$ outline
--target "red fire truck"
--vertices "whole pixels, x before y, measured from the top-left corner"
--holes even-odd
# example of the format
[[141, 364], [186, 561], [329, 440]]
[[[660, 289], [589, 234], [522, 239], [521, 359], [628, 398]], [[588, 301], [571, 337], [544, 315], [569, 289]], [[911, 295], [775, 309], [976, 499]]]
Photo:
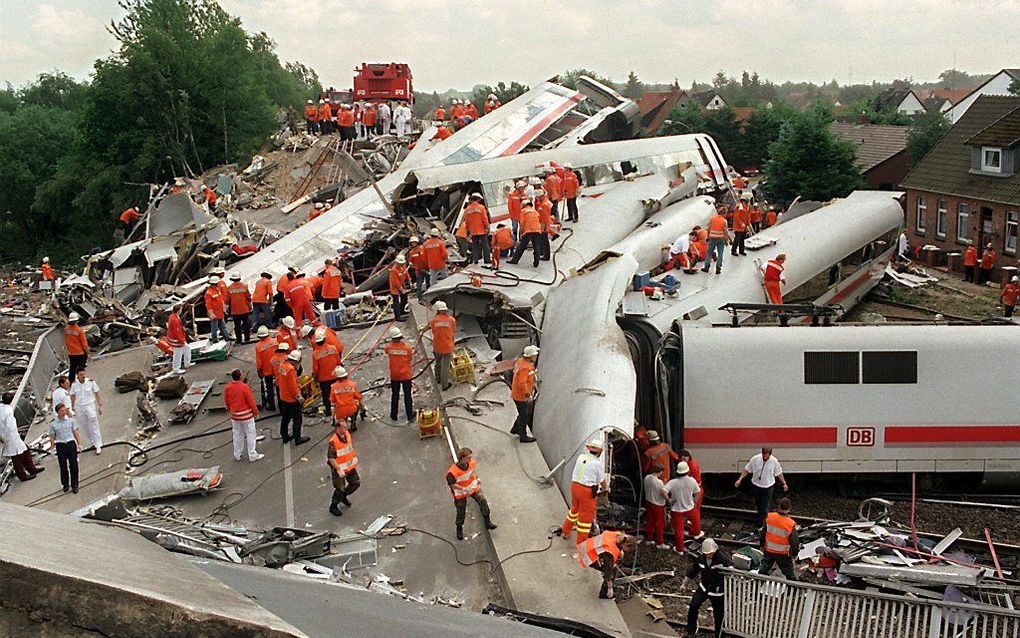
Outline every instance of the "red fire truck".
[[412, 74], [408, 65], [401, 63], [377, 64], [362, 63], [361, 68], [356, 68], [353, 83], [354, 101], [380, 102], [386, 100], [413, 102]]

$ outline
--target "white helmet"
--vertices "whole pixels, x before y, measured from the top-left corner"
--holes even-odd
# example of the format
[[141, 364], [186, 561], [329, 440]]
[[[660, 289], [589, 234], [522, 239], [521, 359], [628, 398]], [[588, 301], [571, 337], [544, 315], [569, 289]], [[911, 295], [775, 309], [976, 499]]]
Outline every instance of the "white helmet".
[[676, 470], [677, 474], [684, 475], [688, 474], [690, 470], [689, 465], [685, 461], [681, 461], [677, 463]]
[[290, 349], [289, 343], [285, 341], [282, 341], [277, 344], [276, 351], [279, 352], [285, 352]]
[[710, 538], [706, 538], [701, 545], [701, 554], [710, 554], [715, 553], [718, 549], [718, 545], [714, 540]]
[[71, 312], [68, 316], [68, 321], [73, 323], [74, 322], [78, 322], [80, 319], [80, 315], [76, 312]]
[[288, 353], [287, 358], [292, 361], [301, 361], [301, 354], [300, 347]]
[[216, 285], [220, 282], [220, 278], [214, 275], [209, 277], [208, 282], [211, 285]]
[[241, 274], [237, 271], [233, 271], [230, 276], [231, 281], [240, 281], [241, 279]]
[[300, 330], [300, 336], [303, 337], [307, 337], [311, 332], [312, 334], [313, 329], [312, 327], [308, 325], [304, 325]]
[[256, 337], [263, 338], [269, 336], [269, 330], [267, 326], [261, 325], [258, 329], [256, 333]]
[[411, 236], [409, 240], [409, 243], [420, 243], [420, 238], [417, 236]]
[[51, 259], [47, 256], [46, 256], [42, 259], [43, 263], [48, 263], [50, 260]]
[[394, 326], [389, 329], [388, 335], [391, 340], [398, 340], [403, 338], [403, 334], [398, 327]]
[[430, 235], [433, 237], [439, 237], [441, 236], [441, 232], [438, 228], [434, 228], [430, 231]]
[[282, 319], [281, 323], [289, 329], [292, 329], [296, 326], [295, 321], [292, 316], [287, 316]]
[[444, 301], [440, 300], [433, 303], [433, 309], [438, 312], [444, 312], [448, 311], [448, 306]]
[[538, 346], [533, 345], [529, 345], [524, 348], [523, 353], [523, 357], [533, 357], [538, 356], [540, 350]]
[[314, 208], [317, 209], [321, 209], [325, 206], [324, 205], [322, 202], [318, 202], [314, 204]]
[[313, 100], [312, 99], [308, 99], [307, 102], [307, 104], [313, 104]]
[[604, 449], [604, 445], [602, 437], [603, 436], [597, 435], [586, 444], [586, 447], [590, 449], [596, 449], [600, 450]]
[[337, 366], [334, 370], [334, 375], [340, 379], [345, 378], [349, 376], [347, 370], [342, 366]]
[[540, 189], [535, 189], [534, 194], [537, 196], [544, 196], [547, 192], [543, 189], [538, 188]]
[[405, 256], [402, 254], [398, 254], [395, 259], [395, 263], [401, 265], [406, 264], [407, 261]]

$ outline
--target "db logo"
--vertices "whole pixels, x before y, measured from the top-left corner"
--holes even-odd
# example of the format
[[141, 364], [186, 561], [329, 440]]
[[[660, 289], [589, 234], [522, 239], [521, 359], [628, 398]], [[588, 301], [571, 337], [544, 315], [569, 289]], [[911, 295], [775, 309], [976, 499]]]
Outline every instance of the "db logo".
[[847, 430], [847, 437], [846, 442], [847, 446], [851, 446], [870, 447], [875, 445], [875, 427], [849, 427]]

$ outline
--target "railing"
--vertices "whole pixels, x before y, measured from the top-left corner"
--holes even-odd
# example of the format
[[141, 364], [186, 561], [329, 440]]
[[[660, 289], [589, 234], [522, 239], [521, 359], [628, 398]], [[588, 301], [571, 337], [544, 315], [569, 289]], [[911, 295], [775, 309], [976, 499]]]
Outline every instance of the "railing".
[[23, 435], [34, 418], [36, 410], [44, 405], [46, 394], [56, 372], [68, 364], [63, 339], [63, 326], [58, 324], [45, 332], [37, 339], [25, 373], [16, 391], [13, 404], [19, 429]]
[[726, 605], [723, 626], [727, 635], [751, 638], [1020, 638], [1020, 611], [978, 604], [951, 603], [796, 582], [727, 569], [724, 575]]

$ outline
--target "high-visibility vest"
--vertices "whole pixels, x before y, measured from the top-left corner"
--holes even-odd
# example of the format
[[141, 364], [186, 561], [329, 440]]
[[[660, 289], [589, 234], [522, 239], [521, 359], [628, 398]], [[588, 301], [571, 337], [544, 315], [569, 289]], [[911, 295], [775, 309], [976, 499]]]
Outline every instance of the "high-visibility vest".
[[617, 543], [619, 532], [607, 531], [595, 537], [589, 538], [581, 544], [578, 550], [578, 558], [580, 563], [583, 567], [587, 567], [598, 562], [600, 554], [607, 552], [612, 555], [614, 564], [618, 561], [621, 553]]
[[343, 444], [335, 433], [331, 437], [331, 442], [335, 450], [335, 459], [338, 467], [341, 474], [347, 474], [357, 468], [358, 464], [358, 460], [353, 447], [353, 437], [349, 431], [346, 436], [347, 441]]
[[781, 281], [781, 276], [784, 270], [784, 265], [780, 262], [776, 260], [768, 260], [764, 275], [764, 281]]
[[572, 478], [572, 482], [588, 487], [594, 486], [594, 483], [588, 483], [584, 482], [585, 469], [588, 463], [595, 463], [599, 462], [598, 459], [588, 452], [581, 453], [575, 463]]
[[467, 469], [462, 469], [456, 464], [451, 465], [448, 471], [454, 478], [455, 482], [450, 486], [455, 500], [460, 500], [465, 499], [475, 494], [480, 491], [480, 482], [474, 472], [477, 465], [477, 460], [473, 458], [469, 461]]
[[727, 223], [725, 218], [721, 215], [716, 215], [710, 220], [708, 236], [709, 239], [724, 239], [726, 236]]
[[767, 515], [766, 522], [765, 549], [768, 553], [780, 555], [788, 555], [790, 552], [790, 537], [796, 526], [795, 521], [791, 518], [775, 512], [772, 512]]

